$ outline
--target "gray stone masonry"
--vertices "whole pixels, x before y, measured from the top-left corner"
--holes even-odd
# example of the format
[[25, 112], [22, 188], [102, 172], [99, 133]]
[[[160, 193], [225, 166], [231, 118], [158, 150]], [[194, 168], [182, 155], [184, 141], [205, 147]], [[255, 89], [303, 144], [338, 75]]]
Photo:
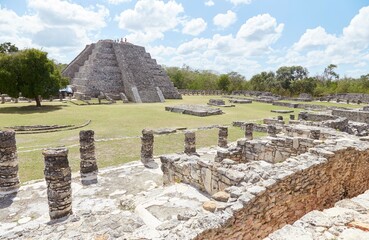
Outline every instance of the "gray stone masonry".
[[1, 96], [1, 104], [5, 104], [5, 95], [3, 93]]
[[94, 131], [90, 130], [82, 130], [84, 131], [80, 131], [79, 136], [80, 140], [80, 159], [81, 157], [80, 168], [81, 180], [82, 184], [86, 185], [90, 184], [97, 183], [98, 166], [97, 165], [95, 154], [94, 135]]
[[63, 75], [71, 78], [71, 83], [75, 92], [80, 92], [92, 96], [97, 97], [100, 91], [119, 96], [119, 93], [124, 93], [128, 100], [134, 102], [163, 102], [162, 96], [167, 99], [173, 98], [178, 99], [182, 98], [165, 72], [150, 55], [146, 52], [144, 47], [134, 45], [127, 42], [120, 43], [109, 40], [99, 40], [96, 44], [92, 44], [86, 47], [67, 67], [63, 72]]
[[245, 123], [244, 125], [245, 137], [246, 139], [251, 140], [253, 139], [253, 132], [254, 124], [252, 123]]
[[227, 143], [228, 133], [228, 127], [221, 126], [219, 127], [218, 140], [218, 146], [220, 147], [224, 147], [224, 148], [228, 147], [228, 141]]
[[318, 140], [320, 139], [320, 130], [311, 130], [309, 136], [309, 137], [313, 139]]
[[184, 148], [185, 146], [184, 152], [188, 155], [197, 155], [196, 150], [196, 137], [195, 132], [191, 131], [186, 131], [185, 133]]
[[153, 156], [153, 149], [154, 139], [153, 130], [149, 129], [144, 129], [142, 130], [141, 145], [141, 162], [146, 166], [150, 166], [150, 164], [154, 161]]
[[49, 215], [51, 220], [54, 220], [71, 215], [72, 213], [72, 200], [71, 177], [71, 170], [69, 166], [68, 157], [68, 148], [51, 148], [43, 151], [45, 166], [44, 174], [47, 185], [47, 190], [49, 209]]
[[290, 115], [290, 120], [295, 120], [295, 115], [293, 114]]
[[15, 131], [0, 131], [0, 196], [17, 192], [19, 185], [18, 168], [18, 164], [16, 146]]
[[276, 137], [277, 130], [275, 126], [271, 125], [268, 125], [267, 128], [267, 134], [271, 137]]
[[280, 121], [283, 121], [283, 116], [279, 116], [276, 118]]

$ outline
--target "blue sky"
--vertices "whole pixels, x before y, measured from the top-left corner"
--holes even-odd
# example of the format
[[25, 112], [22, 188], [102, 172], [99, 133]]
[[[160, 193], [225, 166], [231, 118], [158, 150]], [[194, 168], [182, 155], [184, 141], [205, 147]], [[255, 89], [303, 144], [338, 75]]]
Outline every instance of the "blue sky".
[[147, 51], [161, 64], [168, 66], [181, 66], [185, 64], [195, 69], [210, 70], [220, 73], [236, 71], [250, 79], [253, 75], [262, 71], [276, 70], [281, 66], [301, 65], [308, 68], [311, 75], [321, 74], [326, 66], [332, 63], [337, 65], [339, 74], [356, 77], [369, 73], [369, 0], [195, 0], [31, 0], [0, 0], [0, 42], [11, 42], [22, 48], [38, 48], [49, 52], [50, 57], [62, 63], [68, 63], [88, 44], [103, 39], [127, 38], [129, 42], [146, 47]]

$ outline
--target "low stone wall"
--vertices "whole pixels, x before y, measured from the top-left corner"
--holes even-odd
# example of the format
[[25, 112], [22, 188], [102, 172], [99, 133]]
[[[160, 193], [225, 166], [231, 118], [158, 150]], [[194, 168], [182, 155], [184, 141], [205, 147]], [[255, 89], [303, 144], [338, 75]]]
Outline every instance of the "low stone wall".
[[[310, 155], [310, 166], [302, 166], [300, 160], [309, 156], [301, 156], [297, 159], [295, 168], [278, 177], [271, 179], [262, 186], [250, 188], [243, 194], [239, 196], [239, 206], [235, 207], [233, 214], [221, 227], [205, 231], [198, 235], [195, 239], [262, 239], [271, 233], [287, 224], [292, 223], [307, 213], [313, 210], [320, 210], [331, 207], [338, 201], [344, 198], [350, 198], [362, 193], [369, 188], [369, 178], [368, 174], [369, 168], [369, 152], [367, 149], [361, 150], [349, 147], [330, 152], [324, 153], [320, 152], [313, 160], [314, 155]], [[231, 196], [238, 193], [231, 191]]]
[[330, 114], [326, 113], [320, 113], [304, 112], [300, 112], [298, 115], [298, 119], [308, 121], [321, 121], [334, 120], [338, 118], [337, 116], [334, 116]]
[[276, 106], [280, 106], [292, 108], [297, 108], [299, 104], [295, 103], [285, 102], [273, 102], [272, 105]]
[[178, 92], [182, 95], [220, 95], [225, 94], [225, 92], [221, 90], [196, 90], [182, 89], [178, 89]]
[[332, 115], [346, 118], [351, 121], [360, 122], [369, 123], [369, 112], [365, 111], [349, 110], [334, 109], [333, 111], [332, 109]]

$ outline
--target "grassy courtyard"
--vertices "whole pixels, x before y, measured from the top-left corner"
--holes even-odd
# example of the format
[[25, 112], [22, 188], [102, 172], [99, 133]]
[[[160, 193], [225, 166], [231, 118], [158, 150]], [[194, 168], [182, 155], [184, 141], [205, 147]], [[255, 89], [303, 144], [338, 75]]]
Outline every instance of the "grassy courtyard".
[[[69, 160], [73, 172], [77, 172], [79, 168], [79, 131], [83, 129], [91, 129], [95, 131], [96, 151], [99, 168], [116, 165], [140, 159], [140, 136], [143, 128], [167, 128], [180, 127], [195, 128], [213, 125], [231, 125], [232, 121], [243, 120], [259, 121], [263, 118], [276, 116], [282, 114], [271, 113], [271, 109], [289, 109], [264, 103], [254, 102], [250, 104], [238, 104], [234, 107], [222, 109], [225, 114], [216, 116], [199, 117], [168, 112], [164, 110], [164, 106], [179, 104], [206, 104], [210, 98], [217, 98], [221, 96], [184, 96], [184, 100], [168, 100], [164, 103], [136, 104], [128, 104], [118, 103], [110, 105], [94, 105], [80, 106], [67, 102], [43, 102], [43, 107], [39, 109], [35, 108], [33, 103], [8, 103], [0, 105], [0, 129], [7, 127], [23, 125], [81, 125], [91, 119], [91, 124], [83, 128], [79, 129], [37, 134], [16, 134], [19, 164], [19, 174], [22, 182], [43, 178], [43, 157], [41, 153], [43, 148], [65, 146], [69, 148]], [[154, 155], [183, 151], [183, 133], [155, 136]], [[197, 147], [217, 145], [217, 129], [197, 131]], [[229, 140], [234, 141], [244, 135], [240, 128], [229, 127]], [[297, 116], [299, 109], [294, 109]], [[283, 116], [288, 119], [289, 114]]]

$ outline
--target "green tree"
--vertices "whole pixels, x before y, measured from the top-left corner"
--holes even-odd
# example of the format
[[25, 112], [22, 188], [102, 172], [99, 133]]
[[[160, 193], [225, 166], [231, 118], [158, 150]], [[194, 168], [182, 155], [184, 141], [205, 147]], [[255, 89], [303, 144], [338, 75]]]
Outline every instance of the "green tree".
[[276, 72], [276, 79], [277, 81], [284, 90], [291, 91], [291, 85], [293, 82], [297, 80], [301, 80], [307, 77], [308, 77], [308, 70], [305, 68], [301, 66], [284, 66], [279, 68]]
[[5, 54], [9, 53], [18, 52], [19, 49], [13, 44], [12, 44], [9, 42], [4, 42], [6, 43], [1, 43], [0, 46], [0, 53], [5, 53]]
[[275, 76], [274, 72], [270, 71], [271, 72], [264, 72], [266, 71], [262, 72], [253, 76], [250, 80], [249, 85], [250, 89], [256, 91], [271, 91], [273, 88], [275, 91]]
[[328, 65], [325, 69], [323, 75], [325, 80], [339, 79], [339, 74], [338, 74], [333, 70], [337, 68], [337, 65], [333, 64]]
[[35, 99], [37, 107], [41, 107], [41, 102], [39, 96], [46, 98], [57, 93], [60, 88], [68, 83], [67, 79], [62, 77], [58, 69], [52, 60], [47, 59], [47, 53], [36, 49], [27, 49], [11, 55], [3, 54], [0, 55], [0, 92], [5, 93], [12, 97], [19, 97], [19, 93], [22, 93], [22, 96]]
[[218, 89], [225, 91], [229, 91], [228, 90], [230, 83], [229, 76], [226, 74], [221, 74], [219, 78], [217, 83], [218, 87]]

